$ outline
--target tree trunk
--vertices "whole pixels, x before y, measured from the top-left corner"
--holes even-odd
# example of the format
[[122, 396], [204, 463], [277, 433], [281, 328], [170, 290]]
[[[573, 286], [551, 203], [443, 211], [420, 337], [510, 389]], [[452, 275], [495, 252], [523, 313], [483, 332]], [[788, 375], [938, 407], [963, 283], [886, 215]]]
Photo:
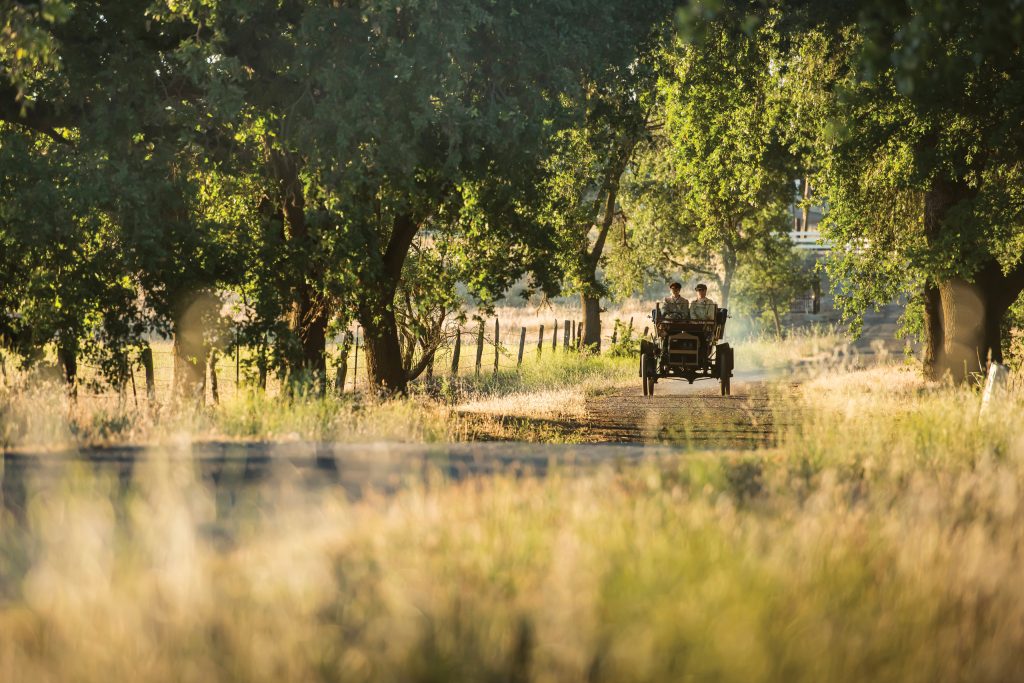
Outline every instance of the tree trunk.
[[783, 335], [780, 317], [778, 310], [778, 305], [773, 301], [770, 306], [773, 317], [774, 325], [777, 339], [779, 340], [783, 339]]
[[[590, 251], [584, 251], [582, 256], [585, 264], [585, 273], [588, 279], [581, 296], [583, 329], [581, 333], [581, 346], [599, 351], [601, 347], [601, 327], [599, 298], [601, 287], [597, 280], [597, 270], [609, 232], [614, 221], [619, 187], [624, 172], [638, 140], [632, 137], [620, 138], [616, 156], [610, 160], [604, 180], [604, 200], [600, 219], [598, 235]], [[590, 230], [589, 224], [586, 229]]]
[[204, 312], [209, 306], [212, 300], [205, 294], [192, 297], [186, 297], [175, 306], [173, 356], [173, 392], [176, 398], [203, 400], [205, 392], [206, 362], [208, 351], [205, 341]]
[[601, 322], [600, 315], [601, 311], [599, 298], [583, 294], [581, 297], [583, 316], [582, 315], [583, 339], [582, 344], [584, 348], [591, 349], [599, 353], [601, 349]]
[[960, 382], [967, 378], [969, 374], [983, 371], [987, 360], [987, 352], [985, 336], [986, 322], [986, 304], [979, 287], [960, 278], [953, 278], [943, 282], [939, 286], [944, 334], [942, 365], [944, 371], [949, 371], [955, 382]]
[[69, 394], [73, 397], [77, 394], [77, 344], [61, 344], [58, 348], [57, 352], [58, 360], [63, 369], [66, 382]]
[[360, 310], [360, 320], [364, 329], [365, 354], [368, 374], [374, 387], [384, 395], [406, 394], [408, 378], [403, 362], [396, 321], [391, 306], [378, 307], [376, 313], [361, 305]]
[[942, 355], [936, 367], [940, 369], [939, 377], [948, 371], [955, 382], [963, 381], [972, 373], [985, 373], [990, 362], [1002, 363], [1003, 359], [1001, 344], [1001, 325], [1006, 312], [1024, 289], [1024, 263], [1005, 274], [994, 259], [984, 264], [974, 275], [974, 283], [960, 278], [952, 278], [941, 283], [938, 288], [940, 297], [943, 326], [943, 340]]
[[723, 275], [720, 282], [721, 299], [718, 303], [718, 307], [728, 309], [729, 305], [732, 282], [737, 268], [737, 258], [735, 253], [731, 250], [722, 251]]
[[193, 331], [185, 329], [181, 332], [177, 332], [174, 336], [173, 353], [173, 383], [175, 396], [179, 398], [201, 400], [205, 393], [205, 349], [203, 348], [201, 331], [198, 335]]
[[925, 378], [932, 380], [940, 379], [944, 363], [943, 359], [944, 339], [944, 328], [942, 316], [942, 304], [939, 288], [931, 283], [926, 283], [923, 295], [924, 303], [924, 321], [925, 343], [923, 362]]
[[358, 318], [364, 329], [367, 370], [372, 384], [380, 392], [386, 394], [406, 394], [409, 377], [403, 363], [403, 358], [394, 311], [394, 299], [403, 266], [419, 225], [411, 215], [402, 214], [394, 218], [390, 239], [383, 253], [377, 252], [377, 262], [371, 276], [364, 279], [364, 296], [358, 307]]
[[305, 197], [300, 175], [300, 162], [291, 154], [268, 147], [268, 154], [274, 174], [279, 183], [280, 199], [285, 238], [299, 247], [298, 252], [306, 254], [305, 263], [300, 266], [296, 264], [295, 272], [301, 277], [296, 287], [288, 321], [292, 338], [297, 347], [288, 357], [288, 374], [291, 379], [310, 379], [315, 381], [321, 394], [326, 391], [327, 372], [326, 367], [326, 332], [329, 316], [328, 307], [320, 291], [323, 275], [317, 264], [317, 255], [308, 250], [309, 231], [305, 213]]

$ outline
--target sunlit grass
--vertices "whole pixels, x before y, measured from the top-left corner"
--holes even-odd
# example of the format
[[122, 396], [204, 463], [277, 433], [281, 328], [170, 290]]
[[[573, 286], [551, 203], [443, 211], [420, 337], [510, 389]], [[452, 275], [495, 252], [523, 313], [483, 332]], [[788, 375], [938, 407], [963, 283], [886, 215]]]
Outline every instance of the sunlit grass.
[[232, 493], [233, 505], [224, 507], [225, 493], [197, 476], [186, 451], [156, 451], [136, 465], [130, 484], [88, 469], [28, 480], [24, 518], [4, 515], [0, 537], [0, 669], [8, 680], [479, 681], [1015, 681], [1024, 667], [1020, 624], [1024, 623], [1024, 503], [1024, 443], [1017, 427], [1024, 397], [1017, 388], [981, 415], [977, 392], [924, 383], [911, 373], [893, 367], [853, 373], [838, 372], [805, 385], [791, 407], [798, 420], [773, 449], [748, 453], [687, 454], [629, 467], [610, 465], [585, 473], [555, 472], [543, 479], [498, 476], [446, 483], [438, 476], [413, 479], [395, 495], [352, 502], [335, 489], [310, 486], [284, 471], [271, 482]]
[[833, 325], [808, 328], [798, 328], [787, 331], [787, 336], [783, 341], [769, 335], [747, 337], [731, 341], [734, 347], [737, 367], [741, 369], [762, 370], [792, 369], [798, 366], [806, 366], [815, 370], [828, 368], [848, 362], [852, 353], [849, 337]]

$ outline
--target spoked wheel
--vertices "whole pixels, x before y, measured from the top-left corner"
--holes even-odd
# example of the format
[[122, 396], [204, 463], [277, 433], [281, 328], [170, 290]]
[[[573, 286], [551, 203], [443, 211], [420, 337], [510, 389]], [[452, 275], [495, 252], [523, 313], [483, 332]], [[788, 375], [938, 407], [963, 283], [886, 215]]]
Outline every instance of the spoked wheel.
[[641, 362], [640, 371], [643, 387], [643, 396], [652, 396], [654, 393], [654, 384], [655, 377], [652, 376], [654, 371], [654, 360], [653, 355], [648, 352], [641, 352]]

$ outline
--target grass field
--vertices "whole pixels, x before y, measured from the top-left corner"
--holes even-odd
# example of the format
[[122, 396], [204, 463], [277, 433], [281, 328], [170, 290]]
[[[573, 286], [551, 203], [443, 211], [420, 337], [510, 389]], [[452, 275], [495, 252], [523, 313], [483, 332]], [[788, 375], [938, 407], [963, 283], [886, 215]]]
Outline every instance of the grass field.
[[554, 472], [542, 479], [496, 476], [457, 482], [415, 480], [397, 494], [351, 501], [331, 490], [311, 490], [283, 480], [248, 494], [228, 519], [218, 516], [218, 494], [196, 477], [188, 459], [156, 451], [125, 484], [89, 469], [42, 476], [29, 485], [27, 517], [0, 521], [0, 679], [15, 681], [241, 680], [250, 681], [1010, 681], [1024, 675], [1024, 504], [1024, 436], [1020, 429], [1024, 390], [1016, 386], [982, 414], [977, 390], [923, 383], [912, 370], [893, 366], [857, 371], [838, 370], [809, 381], [786, 408], [796, 416], [774, 449], [688, 455], [580, 474]]

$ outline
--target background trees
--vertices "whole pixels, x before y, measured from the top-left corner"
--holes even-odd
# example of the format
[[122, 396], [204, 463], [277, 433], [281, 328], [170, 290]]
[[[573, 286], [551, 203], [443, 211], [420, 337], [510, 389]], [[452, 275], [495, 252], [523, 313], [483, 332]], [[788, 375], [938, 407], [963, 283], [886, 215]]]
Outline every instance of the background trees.
[[1021, 103], [1020, 4], [939, 6], [922, 0], [817, 5], [791, 0], [767, 10], [760, 2], [685, 6], [675, 33], [672, 2], [462, 1], [434, 4], [301, 1], [163, 3], [103, 0], [70, 4], [54, 0], [43, 4], [3, 3], [0, 18], [0, 244], [0, 328], [5, 344], [31, 363], [52, 345], [72, 382], [79, 353], [95, 354], [114, 379], [153, 333], [174, 336], [178, 387], [189, 394], [201, 384], [213, 340], [203, 330], [229, 302], [238, 310], [240, 342], [257, 348], [260, 370], [326, 387], [328, 339], [355, 320], [364, 327], [371, 380], [384, 392], [399, 392], [427, 366], [448, 318], [460, 315], [453, 285], [463, 283], [480, 302], [494, 301], [517, 278], [529, 273], [532, 287], [581, 295], [584, 344], [600, 340], [600, 298], [609, 292], [603, 270], [620, 292], [664, 266], [707, 276], [728, 307], [735, 275], [746, 263], [771, 269], [791, 260], [779, 241], [797, 178], [806, 178], [830, 211], [824, 230], [842, 249], [829, 267], [851, 312], [909, 291], [923, 314], [929, 372], [962, 374], [1000, 357], [1005, 312], [1024, 290]]
[[1010, 37], [1024, 25], [1024, 9], [1020, 2], [943, 4], [914, 0], [895, 3], [868, 1], [822, 5], [795, 1], [781, 4], [776, 15], [755, 3], [737, 3], [721, 13], [693, 3], [687, 13], [694, 34], [702, 37], [720, 25], [749, 28], [779, 19], [783, 50], [778, 66], [799, 123], [789, 127], [788, 143], [808, 154], [819, 201], [827, 200], [830, 210], [822, 230], [836, 243], [850, 246], [830, 264], [834, 282], [841, 282], [848, 310], [855, 313], [904, 292], [920, 302], [926, 341], [925, 368], [935, 378], [949, 372], [958, 379], [1002, 358], [1000, 330], [1006, 311], [1024, 288], [1020, 243], [1022, 216], [1017, 179], [1021, 157], [1021, 127], [1012, 122], [1021, 121], [1022, 55], [1016, 40]]

